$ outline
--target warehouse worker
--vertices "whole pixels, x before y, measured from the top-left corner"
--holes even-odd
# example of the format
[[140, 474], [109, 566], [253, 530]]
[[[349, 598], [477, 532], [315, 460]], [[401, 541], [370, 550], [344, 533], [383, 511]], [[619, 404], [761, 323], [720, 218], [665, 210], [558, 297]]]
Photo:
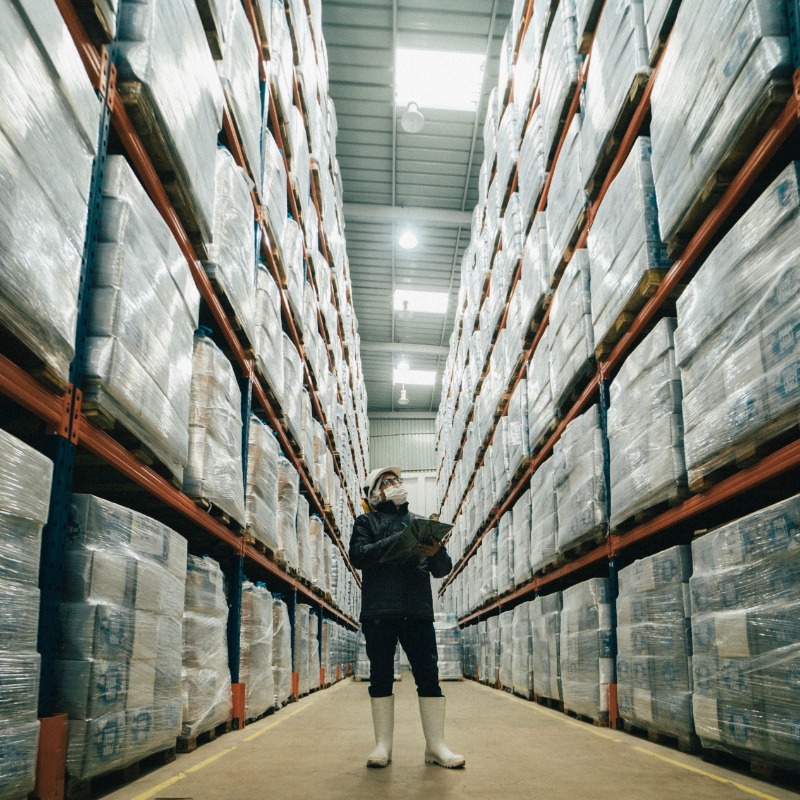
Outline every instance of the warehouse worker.
[[367, 767], [384, 767], [391, 762], [394, 715], [394, 657], [398, 640], [408, 657], [416, 684], [423, 730], [426, 742], [425, 762], [449, 768], [464, 767], [465, 758], [451, 752], [444, 741], [445, 700], [439, 685], [436, 641], [430, 576], [441, 579], [452, 570], [452, 562], [443, 545], [438, 542], [417, 545], [418, 554], [408, 561], [381, 563], [381, 558], [398, 538], [401, 530], [416, 516], [410, 513], [399, 467], [385, 467], [371, 472], [363, 489], [368, 512], [355, 520], [349, 552], [351, 564], [362, 571], [362, 601], [361, 620], [370, 666], [370, 695], [376, 746], [367, 761]]

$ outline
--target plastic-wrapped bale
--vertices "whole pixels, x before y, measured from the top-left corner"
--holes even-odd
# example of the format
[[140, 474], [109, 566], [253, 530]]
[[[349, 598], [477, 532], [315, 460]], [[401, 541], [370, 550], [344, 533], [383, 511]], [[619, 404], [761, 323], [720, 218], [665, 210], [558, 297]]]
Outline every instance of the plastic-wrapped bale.
[[232, 367], [222, 352], [208, 336], [196, 335], [194, 342], [194, 352], [189, 423], [189, 459], [184, 475], [184, 491], [190, 496], [212, 504], [244, 527], [246, 520], [242, 464], [242, 436], [241, 395]]
[[26, 797], [34, 786], [39, 728], [37, 709], [40, 668], [40, 657], [37, 651], [39, 608], [38, 576], [42, 529], [47, 519], [53, 466], [50, 460], [0, 429], [0, 731], [0, 798]]
[[320, 516], [316, 514], [311, 514], [309, 522], [309, 534], [311, 565], [310, 578], [312, 585], [317, 587], [323, 591], [327, 589], [324, 572], [324, 553], [326, 537], [323, 521]]
[[300, 576], [310, 582], [312, 571], [312, 561], [311, 544], [309, 530], [310, 521], [309, 508], [309, 504], [304, 496], [298, 495], [296, 523], [298, 551], [298, 572]]
[[271, 428], [256, 417], [251, 415], [249, 430], [248, 457], [248, 475], [246, 491], [247, 534], [264, 545], [274, 553], [278, 552], [280, 544], [277, 531], [278, 523], [278, 470], [279, 446]]
[[615, 528], [644, 510], [663, 504], [672, 504], [686, 494], [686, 469], [683, 448], [683, 420], [681, 410], [681, 382], [675, 359], [674, 344], [675, 319], [666, 318], [661, 320], [642, 342], [627, 358], [611, 385], [608, 418], [608, 432], [610, 455], [611, 526]]
[[554, 283], [561, 273], [564, 263], [569, 260], [572, 247], [578, 237], [579, 231], [584, 221], [588, 198], [584, 186], [580, 147], [580, 136], [582, 121], [580, 113], [576, 113], [570, 125], [558, 160], [553, 168], [551, 185], [548, 194], [547, 217], [549, 252], [549, 270], [550, 284]]
[[619, 595], [617, 599], [617, 677], [619, 713], [624, 720], [652, 731], [663, 733], [688, 743], [693, 733], [691, 705], [691, 660], [689, 580], [691, 573], [691, 552], [689, 546], [676, 546], [650, 557], [639, 560], [619, 572]]
[[495, 528], [485, 534], [481, 543], [478, 553], [481, 559], [479, 572], [481, 583], [481, 605], [497, 596], [498, 592], [498, 530]]
[[288, 122], [293, 100], [293, 60], [291, 36], [285, 10], [282, 4], [273, 2], [272, 9], [269, 71], [270, 81], [270, 91], [274, 99], [280, 119]]
[[280, 707], [288, 701], [292, 692], [292, 648], [291, 629], [289, 613], [286, 603], [276, 597], [273, 601], [273, 639], [272, 668], [274, 680], [274, 707]]
[[800, 384], [797, 379], [800, 362], [800, 269], [796, 263], [800, 244], [800, 195], [798, 191], [798, 161], [786, 168], [709, 255], [679, 300], [675, 344], [684, 395], [685, 451], [690, 489], [702, 487], [708, 474], [740, 457], [749, 457], [762, 445], [795, 426], [800, 405]]
[[562, 683], [564, 708], [598, 721], [606, 721], [608, 716], [608, 685], [615, 682], [615, 665], [616, 645], [613, 624], [613, 609], [614, 599], [611, 595], [609, 580], [605, 578], [594, 578], [571, 587], [563, 591], [563, 606], [560, 617], [560, 667]]
[[[224, 101], [223, 94], [194, 0], [121, 0], [118, 35], [117, 88], [121, 99], [132, 115], [135, 126], [147, 131], [147, 136], [156, 138], [165, 155], [169, 170], [175, 174], [173, 202], [185, 215], [182, 220], [190, 234], [197, 234], [204, 244], [212, 239], [215, 190], [215, 157]], [[175, 86], [181, 86], [181, 102], [175, 103]]]
[[589, 72], [585, 88], [584, 121], [581, 137], [581, 159], [584, 182], [592, 190], [598, 187], [616, 150], [615, 143], [627, 124], [627, 117], [643, 92], [650, 72], [644, 17], [643, 0], [606, 0], [591, 48]]
[[496, 686], [499, 678], [502, 638], [500, 616], [492, 616], [486, 622], [486, 674], [482, 673], [482, 679], [491, 685]]
[[231, 24], [231, 19], [233, 12], [233, 0], [196, 0], [197, 6], [210, 50], [214, 59], [219, 60], [225, 57], [230, 46]]
[[704, 747], [733, 753], [741, 758], [756, 758], [796, 770], [800, 764], [800, 685], [797, 680], [800, 659], [800, 494], [697, 538], [692, 543], [693, 576], [690, 581], [691, 591], [693, 656], [693, 711], [696, 730]]
[[650, 163], [650, 139], [641, 136], [636, 141], [630, 154], [604, 197], [590, 231], [587, 244], [591, 277], [591, 302], [595, 346], [599, 352], [607, 352], [624, 332], [623, 321], [644, 304], [670, 263], [659, 235], [656, 202]]
[[595, 541], [605, 534], [607, 524], [603, 437], [598, 406], [594, 405], [587, 411], [570, 422], [554, 447], [553, 458], [558, 521], [557, 541], [559, 554], [563, 554], [583, 543]]
[[513, 584], [518, 586], [530, 580], [532, 575], [531, 562], [531, 497], [530, 490], [526, 490], [517, 501], [511, 510], [512, 522], [513, 554]]
[[266, 219], [269, 229], [270, 247], [273, 253], [278, 253], [282, 257], [282, 244], [284, 223], [287, 218], [288, 211], [286, 167], [282, 153], [279, 149], [271, 133], [265, 126], [263, 130], [262, 141], [262, 152], [263, 170], [261, 195], [266, 209]]
[[498, 130], [497, 139], [497, 173], [499, 184], [505, 193], [517, 165], [519, 154], [520, 124], [514, 102], [510, 102], [503, 113]]
[[320, 688], [321, 684], [321, 677], [320, 672], [321, 664], [319, 648], [320, 646], [320, 619], [317, 611], [310, 608], [308, 622], [308, 672], [309, 676], [308, 681], [309, 691], [313, 691]]
[[663, 46], [666, 42], [678, 11], [680, 0], [644, 0], [644, 11], [649, 59], [651, 65], [655, 64]]
[[577, 33], [579, 44], [579, 49], [581, 53], [588, 53], [593, 39], [595, 30], [602, 11], [604, 7], [604, 0], [576, 0], [576, 5]]
[[240, 642], [240, 681], [246, 684], [246, 719], [260, 716], [274, 705], [275, 689], [273, 670], [273, 617], [272, 596], [264, 585], [245, 582], [242, 587], [242, 600]]
[[104, 419], [116, 420], [135, 435], [176, 477], [181, 478], [188, 459], [188, 425], [192, 367], [192, 336], [197, 325], [200, 298], [185, 259], [171, 233], [123, 156], [109, 156], [105, 166], [102, 210], [85, 355], [84, 404]]
[[230, 304], [237, 322], [251, 345], [256, 345], [256, 264], [252, 201], [250, 194], [252, 183], [243, 169], [236, 164], [232, 155], [225, 148], [218, 148], [216, 156], [216, 188], [213, 223], [213, 242], [208, 245], [207, 260], [203, 261], [204, 270]]
[[297, 471], [289, 460], [281, 454], [278, 459], [278, 535], [279, 545], [276, 555], [279, 560], [295, 570], [298, 566], [299, 556], [297, 534], [297, 514], [299, 499], [299, 476]]
[[256, 355], [258, 367], [276, 398], [282, 402], [284, 392], [283, 371], [283, 337], [280, 296], [279, 288], [266, 267], [260, 264], [257, 271], [256, 311]]
[[297, 603], [295, 607], [295, 613], [293, 645], [293, 669], [298, 675], [298, 690], [301, 697], [309, 693], [310, 689], [309, 636], [309, 615], [312, 607], [302, 603]]
[[91, 171], [98, 140], [100, 105], [63, 18], [52, 3], [28, 12], [6, 2], [0, 11], [0, 51], [4, 55], [0, 69], [0, 103], [15, 113], [5, 115], [0, 125], [0, 168], [5, 176], [0, 208], [0, 246], [3, 268], [0, 272], [0, 316], [3, 325], [43, 362], [52, 381], [65, 389], [74, 353], [78, 290], [86, 228]]
[[542, 335], [527, 368], [526, 387], [527, 395], [529, 451], [532, 455], [537, 452], [549, 433], [553, 430], [555, 422], [555, 410], [552, 398], [550, 368], [550, 327], [548, 326]]
[[192, 738], [229, 720], [232, 712], [230, 671], [228, 659], [227, 634], [228, 607], [224, 589], [224, 577], [218, 563], [207, 556], [201, 558], [189, 555], [188, 559], [183, 624], [182, 676], [183, 692], [183, 723], [181, 733], [183, 737]]
[[486, 164], [488, 177], [490, 177], [492, 171], [491, 169], [495, 162], [497, 145], [497, 134], [500, 118], [500, 111], [498, 101], [498, 90], [496, 86], [491, 91], [487, 103], [483, 131], [484, 155], [484, 164]]
[[537, 203], [544, 187], [546, 176], [546, 165], [541, 114], [541, 106], [537, 106], [526, 128], [519, 154], [518, 182], [522, 220], [525, 230], [534, 213]]
[[299, 201], [301, 213], [308, 201], [310, 189], [309, 152], [305, 121], [299, 109], [293, 105], [291, 109], [289, 121], [289, 137], [291, 141], [291, 155], [289, 179]]
[[561, 630], [562, 592], [556, 592], [549, 595], [536, 597], [532, 602], [530, 614], [532, 637], [532, 650], [533, 690], [537, 696], [559, 700], [563, 699], [561, 673], [560, 648]]
[[550, 311], [550, 371], [552, 396], [556, 409], [561, 409], [567, 404], [575, 390], [589, 374], [594, 365], [594, 340], [591, 316], [590, 273], [588, 254], [584, 248], [575, 252], [554, 294]]
[[652, 91], [652, 160], [662, 237], [674, 250], [693, 233], [716, 202], [726, 184], [719, 185], [717, 175], [734, 175], [763, 133], [777, 117], [791, 93], [792, 60], [789, 46], [786, 5], [768, 0], [701, 0], [681, 5]]
[[508, 477], [513, 478], [529, 454], [529, 447], [527, 393], [527, 380], [521, 379], [511, 397], [508, 408], [506, 431], [508, 462]]
[[556, 459], [551, 456], [540, 465], [531, 477], [530, 486], [531, 512], [531, 552], [530, 557], [531, 569], [535, 573], [554, 562], [558, 553], [558, 511], [554, 477], [556, 466]]
[[514, 611], [510, 610], [501, 613], [498, 620], [499, 624], [499, 665], [498, 680], [500, 688], [513, 687], [513, 669]]
[[529, 24], [520, 44], [516, 61], [513, 68], [514, 84], [514, 99], [520, 119], [524, 121], [528, 118], [530, 108], [534, 97], [539, 75], [539, 64], [541, 52], [533, 24]]
[[459, 679], [463, 676], [462, 663], [462, 637], [455, 614], [438, 612], [435, 615], [434, 624], [437, 646], [439, 679]]
[[531, 699], [533, 692], [532, 650], [533, 646], [531, 618], [532, 603], [522, 603], [513, 610], [513, 621], [512, 626], [513, 632], [512, 677], [511, 687], [514, 693], [527, 699]]
[[300, 439], [300, 429], [301, 397], [303, 385], [303, 376], [302, 363], [297, 349], [294, 343], [288, 335], [283, 332], [282, 336], [283, 342], [282, 350], [283, 362], [283, 380], [284, 388], [282, 408], [283, 416], [285, 422], [296, 439]]
[[500, 519], [498, 524], [497, 547], [497, 592], [502, 595], [513, 589], [513, 580], [514, 546], [511, 513], [506, 513]]
[[184, 539], [164, 525], [141, 514], [90, 495], [72, 495], [59, 621], [58, 660], [56, 664], [56, 708], [70, 715], [67, 771], [80, 781], [135, 762], [151, 754], [174, 746], [175, 738], [181, 733], [182, 715], [181, 659], [183, 606], [186, 580], [187, 546]]
[[259, 71], [260, 56], [255, 41], [252, 28], [241, 3], [232, 3], [227, 39], [230, 43], [217, 66], [224, 93], [238, 132], [247, 165], [254, 181], [260, 181], [262, 174], [261, 146], [262, 106]]
[[[560, 0], [555, 12], [543, 52], [539, 81], [540, 105], [542, 116], [542, 126], [543, 146], [547, 167], [553, 157], [578, 78], [580, 61], [577, 49], [577, 32], [575, 12], [575, 0]], [[563, 150], [559, 159], [563, 158]]]

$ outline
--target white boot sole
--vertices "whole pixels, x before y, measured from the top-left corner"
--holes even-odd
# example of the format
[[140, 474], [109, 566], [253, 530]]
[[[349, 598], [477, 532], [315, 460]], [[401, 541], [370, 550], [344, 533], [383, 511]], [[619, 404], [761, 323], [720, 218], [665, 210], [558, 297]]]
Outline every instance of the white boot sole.
[[440, 766], [447, 769], [457, 769], [465, 767], [465, 758], [451, 763], [447, 763], [437, 759], [432, 756], [426, 756], [425, 763]]

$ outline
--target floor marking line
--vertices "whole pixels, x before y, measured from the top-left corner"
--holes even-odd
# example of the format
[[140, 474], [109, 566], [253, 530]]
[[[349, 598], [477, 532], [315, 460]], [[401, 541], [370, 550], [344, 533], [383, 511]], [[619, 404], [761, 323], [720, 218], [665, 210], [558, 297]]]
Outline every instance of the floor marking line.
[[177, 775], [159, 784], [152, 789], [140, 794], [133, 798], [133, 800], [148, 800], [164, 789], [178, 782], [186, 777], [185, 773], [182, 772]]
[[736, 782], [732, 780], [684, 763], [641, 747], [635, 747], [632, 749], [658, 759], [670, 764], [711, 779], [720, 783], [730, 785], [745, 793], [755, 796], [764, 800], [781, 800], [774, 795], [770, 795]]
[[196, 772], [202, 769], [238, 748], [234, 746], [225, 749], [205, 760], [184, 770], [184, 772], [188, 774]]
[[244, 738], [244, 742], [248, 742], [253, 740], [285, 721], [310, 707], [313, 703], [313, 701], [309, 701], [288, 714], [282, 715], [277, 718], [272, 722], [260, 730]]

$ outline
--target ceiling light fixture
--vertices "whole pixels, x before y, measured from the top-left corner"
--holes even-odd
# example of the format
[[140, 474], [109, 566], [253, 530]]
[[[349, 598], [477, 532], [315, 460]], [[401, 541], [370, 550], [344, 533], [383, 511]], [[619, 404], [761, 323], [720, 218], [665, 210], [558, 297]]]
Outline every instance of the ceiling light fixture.
[[423, 115], [419, 110], [417, 103], [413, 102], [409, 102], [407, 107], [400, 120], [402, 129], [408, 133], [413, 134], [419, 133], [424, 126], [425, 119]]
[[477, 53], [402, 48], [396, 48], [395, 53], [396, 96], [395, 103], [400, 107], [415, 105], [427, 109], [475, 112], [479, 103], [485, 63], [485, 53]]
[[413, 312], [410, 306], [410, 301], [406, 299], [402, 301], [401, 307], [398, 311], [398, 319], [402, 321], [406, 322], [410, 321], [413, 317]]
[[407, 371], [411, 368], [410, 367], [406, 360], [402, 360], [397, 364], [396, 369], [399, 371]]
[[401, 248], [408, 250], [416, 248], [418, 240], [414, 232], [410, 230], [406, 230], [401, 235], [398, 241]]
[[397, 401], [398, 405], [404, 406], [409, 404], [409, 401], [405, 387], [404, 385], [401, 389], [400, 395]]
[[410, 312], [441, 314], [447, 314], [449, 303], [449, 292], [434, 292], [414, 290], [396, 289], [394, 293], [394, 309], [401, 312], [406, 309]]
[[432, 386], [436, 383], [437, 372], [434, 370], [424, 370], [410, 369], [402, 370], [396, 367], [393, 372], [393, 384], [405, 386], [408, 385]]

